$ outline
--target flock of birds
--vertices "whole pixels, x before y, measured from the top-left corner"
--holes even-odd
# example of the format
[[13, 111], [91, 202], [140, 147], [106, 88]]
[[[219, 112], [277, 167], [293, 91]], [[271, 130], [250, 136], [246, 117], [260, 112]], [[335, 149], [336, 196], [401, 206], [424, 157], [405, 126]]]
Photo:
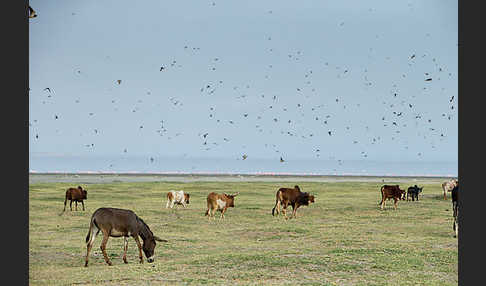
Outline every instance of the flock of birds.
[[[353, 112], [352, 108], [361, 108], [361, 103], [347, 104], [341, 98], [337, 97], [333, 100], [334, 105], [326, 104], [313, 104], [304, 101], [311, 101], [320, 96], [318, 91], [313, 84], [314, 70], [308, 69], [303, 75], [302, 85], [289, 92], [294, 93], [297, 98], [302, 98], [302, 102], [298, 103], [294, 106], [285, 106], [285, 100], [282, 96], [252, 93], [250, 89], [250, 83], [232, 87], [235, 101], [239, 104], [258, 101], [258, 110], [252, 109], [243, 112], [240, 119], [220, 118], [214, 104], [210, 104], [208, 111], [208, 119], [216, 124], [245, 125], [244, 120], [251, 120], [255, 123], [256, 134], [268, 132], [273, 134], [277, 131], [281, 136], [285, 136], [303, 139], [310, 139], [315, 138], [322, 132], [330, 137], [334, 136], [338, 133], [347, 133], [353, 144], [377, 144], [384, 138], [384, 132], [379, 135], [369, 135], [369, 142], [361, 142], [354, 137], [351, 131], [354, 127], [348, 124], [341, 130], [336, 129], [341, 123], [337, 115], [347, 109]], [[413, 101], [414, 95], [410, 98], [401, 98], [397, 85], [393, 83], [390, 98], [381, 102], [386, 108], [381, 109], [386, 115], [369, 114], [369, 116], [379, 116], [384, 127], [389, 127], [392, 131], [391, 141], [395, 139], [401, 132], [400, 127], [405, 128], [412, 118], [416, 126], [428, 126], [428, 132], [416, 134], [425, 138], [435, 135], [441, 138], [446, 137], [445, 133], [432, 126], [432, 118], [425, 118], [423, 114], [414, 112], [415, 103]], [[434, 80], [440, 81], [442, 75], [451, 77], [452, 73], [445, 74], [444, 68], [440, 66], [436, 58], [432, 59], [436, 74], [430, 71], [424, 73], [425, 91]], [[217, 94], [220, 89], [227, 88], [222, 80], [216, 80], [197, 88], [202, 96], [211, 96]], [[202, 149], [208, 151], [220, 144], [232, 141], [227, 136], [222, 138], [222, 142], [211, 141], [212, 134], [204, 131], [197, 134], [201, 138]], [[160, 120], [159, 128], [155, 131], [161, 136], [165, 136], [169, 139], [182, 135], [181, 132], [170, 133], [165, 124], [164, 120]], [[166, 65], [160, 65], [157, 71], [161, 73], [170, 73], [172, 69], [183, 67], [177, 60], [172, 60]], [[454, 118], [454, 112], [455, 96], [448, 98], [450, 110], [442, 113], [442, 117], [450, 120]], [[335, 66], [336, 78], [344, 78], [355, 71], [350, 68]], [[298, 62], [305, 54], [300, 50], [286, 55], [288, 61]], [[273, 148], [274, 152], [281, 154], [277, 157], [281, 163], [287, 162], [277, 145], [265, 143], [265, 148]], [[222, 62], [219, 57], [213, 57], [209, 67], [209, 71], [215, 71]], [[184, 105], [181, 99], [170, 95], [168, 103], [180, 108]], [[370, 88], [374, 83], [368, 78], [368, 70], [364, 69], [363, 82], [364, 88]], [[419, 56], [413, 53], [409, 58], [409, 66], [413, 65], [419, 58], [424, 59], [427, 55]], [[53, 88], [45, 87], [42, 91], [46, 93], [48, 98], [52, 98]], [[320, 157], [323, 147], [317, 146], [313, 151], [316, 157]], [[183, 50], [199, 51], [201, 48], [184, 45]], [[29, 5], [29, 18], [37, 18], [37, 14]], [[245, 160], [249, 158], [249, 154], [243, 153], [238, 160]], [[326, 61], [321, 67], [332, 69], [332, 65]], [[359, 154], [364, 158], [369, 157], [365, 149]], [[122, 79], [118, 79], [113, 83], [118, 86], [122, 86]], [[94, 143], [84, 144], [86, 148], [94, 148]], [[370, 126], [364, 126], [366, 133], [371, 134]], [[134, 113], [141, 109], [137, 106], [130, 111]], [[54, 120], [60, 120], [59, 115], [54, 113]], [[99, 129], [95, 128], [93, 133], [100, 134]], [[150, 157], [151, 164], [155, 161], [154, 157]], [[35, 139], [39, 140], [39, 134], [35, 134]], [[342, 165], [342, 159], [337, 159], [338, 163]], [[273, 48], [269, 47], [268, 51], [273, 53]], [[81, 70], [77, 69], [76, 73], [81, 75]], [[268, 69], [273, 69], [273, 65], [269, 64]], [[93, 116], [94, 112], [88, 112], [89, 116]], [[139, 131], [145, 127], [141, 123]], [[116, 104], [116, 100], [112, 100], [111, 104]], [[75, 103], [79, 103], [79, 99], [75, 99]], [[332, 109], [324, 111], [328, 106]], [[318, 128], [308, 127], [306, 126], [318, 126]], [[122, 153], [128, 152], [126, 147]], [[152, 93], [147, 90], [147, 96]], [[422, 156], [421, 151], [416, 156]], [[265, 79], [270, 78], [267, 73]], [[273, 39], [268, 37], [268, 42]], [[37, 119], [32, 121], [37, 124]], [[141, 99], [136, 103], [142, 103]], [[405, 78], [406, 74], [401, 75]]]

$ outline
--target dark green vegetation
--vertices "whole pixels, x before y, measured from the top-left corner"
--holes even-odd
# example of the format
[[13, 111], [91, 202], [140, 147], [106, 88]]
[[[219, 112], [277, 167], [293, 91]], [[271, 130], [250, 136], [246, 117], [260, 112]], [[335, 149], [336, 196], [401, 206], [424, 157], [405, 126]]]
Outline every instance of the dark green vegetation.
[[[381, 211], [379, 207], [381, 183], [340, 182], [336, 183], [216, 182], [186, 183], [151, 182], [131, 183], [81, 184], [88, 192], [85, 213], [79, 203], [77, 212], [68, 210], [62, 215], [65, 190], [69, 187], [76, 187], [79, 183], [46, 183], [29, 185], [29, 285], [202, 285], [206, 284], [249, 285], [458, 285], [457, 239], [453, 238], [451, 200], [443, 201], [440, 184], [425, 184], [419, 202], [400, 201], [397, 210], [393, 210], [393, 200], [389, 201], [385, 210]], [[134, 240], [130, 238], [127, 257], [129, 265], [122, 262], [123, 238], [109, 238], [107, 252], [113, 263], [111, 267], [105, 264], [100, 250], [101, 236], [97, 237], [91, 254], [89, 268], [83, 268], [86, 251], [85, 239], [91, 215], [97, 208], [104, 206], [132, 209], [149, 225], [154, 233], [169, 243], [157, 243], [154, 264], [139, 264], [137, 247]], [[316, 203], [298, 210], [298, 218], [286, 221], [281, 217], [272, 217], [271, 212], [275, 202], [275, 192], [280, 187], [292, 187], [296, 184], [316, 196]], [[208, 221], [205, 215], [207, 194], [213, 191], [233, 193], [239, 191], [240, 195], [235, 199], [235, 207], [226, 212], [224, 221]], [[182, 189], [192, 195], [188, 209], [178, 206], [171, 210], [165, 208], [166, 194], [169, 189]], [[414, 184], [411, 179], [410, 183], [399, 183], [402, 189]]]

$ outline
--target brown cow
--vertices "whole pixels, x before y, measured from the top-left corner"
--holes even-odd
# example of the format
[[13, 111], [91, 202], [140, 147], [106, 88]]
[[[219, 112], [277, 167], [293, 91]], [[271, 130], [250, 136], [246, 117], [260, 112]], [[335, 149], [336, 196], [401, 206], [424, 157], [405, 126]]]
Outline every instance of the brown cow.
[[381, 209], [383, 210], [386, 200], [392, 198], [394, 199], [394, 208], [397, 209], [397, 201], [403, 199], [404, 193], [405, 195], [405, 190], [400, 189], [398, 185], [383, 185], [381, 188], [382, 199], [380, 203], [378, 204], [381, 204]]
[[225, 194], [227, 193], [220, 194], [213, 192], [207, 196], [207, 210], [204, 216], [208, 216], [208, 220], [210, 220], [211, 214], [214, 217], [216, 210], [220, 211], [221, 215], [220, 220], [224, 218], [224, 214], [226, 211], [228, 207], [234, 207], [234, 197], [235, 197], [240, 193], [238, 192], [235, 194], [231, 195]]
[[67, 200], [70, 200], [70, 208], [72, 212], [72, 203], [74, 200], [75, 204], [75, 209], [77, 212], [77, 202], [81, 202], [83, 207], [83, 212], [85, 209], [84, 204], [84, 200], [88, 199], [87, 198], [87, 190], [83, 190], [81, 186], [76, 187], [78, 188], [68, 188], [66, 191], [64, 204], [64, 208], [63, 212], [65, 211]]
[[274, 207], [272, 210], [272, 214], [274, 217], [276, 209], [277, 216], [280, 212], [280, 205], [282, 205], [282, 212], [284, 215], [285, 219], [289, 219], [286, 215], [286, 209], [289, 204], [293, 207], [292, 217], [296, 218], [296, 213], [297, 209], [301, 206], [306, 206], [310, 204], [310, 203], [314, 203], [314, 196], [306, 192], [301, 192], [299, 186], [295, 185], [294, 188], [280, 188], [276, 193], [276, 202]]

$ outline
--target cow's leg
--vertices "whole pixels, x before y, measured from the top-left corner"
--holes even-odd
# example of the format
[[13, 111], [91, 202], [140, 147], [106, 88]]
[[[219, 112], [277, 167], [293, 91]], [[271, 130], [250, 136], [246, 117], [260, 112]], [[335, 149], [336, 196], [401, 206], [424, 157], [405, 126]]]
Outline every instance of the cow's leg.
[[100, 248], [104, 257], [106, 263], [111, 266], [112, 264], [106, 252], [106, 246], [109, 236], [109, 235], [108, 231], [102, 230], [103, 234], [103, 239]]
[[224, 219], [224, 212], [225, 212], [227, 208], [226, 207], [222, 209], [221, 212], [220, 220], [223, 219]]
[[386, 199], [384, 198], [383, 197], [381, 204], [381, 210], [383, 210], [385, 206], [385, 205], [386, 201], [385, 203]]
[[127, 260], [126, 256], [128, 247], [128, 237], [126, 236], [124, 236], [124, 249], [123, 260], [126, 265], [128, 263]]
[[186, 206], [185, 202], [182, 202], [183, 207], [186, 208]]
[[166, 204], [166, 208], [169, 208], [170, 202], [170, 200], [168, 200]]
[[281, 201], [279, 200], [277, 200], [276, 207], [276, 211], [277, 217], [280, 213]]
[[295, 220], [297, 218], [296, 213], [298, 207], [297, 203], [296, 205], [292, 205], [293, 211], [292, 215]]
[[458, 230], [459, 226], [457, 220], [457, 218], [455, 218], [455, 223], [454, 221], [455, 227], [455, 237], [459, 236], [458, 235]]
[[397, 204], [398, 200], [395, 196], [394, 201], [394, 208], [396, 211], [397, 207]]
[[139, 239], [138, 235], [134, 235], [133, 237], [135, 240], [137, 244], [139, 252], [139, 256], [140, 262], [142, 265], [143, 261], [142, 246]]
[[283, 213], [286, 220], [288, 220], [288, 218], [286, 214], [288, 203], [284, 203], [282, 206], [282, 213]]
[[63, 212], [64, 212], [66, 208], [67, 198], [67, 196], [64, 202], [64, 208]]
[[447, 189], [443, 188], [443, 199], [446, 200], [447, 200], [446, 194], [446, 190]]
[[76, 199], [75, 204], [75, 211], [77, 211], [77, 203], [78, 201]]
[[85, 211], [84, 201], [85, 200], [81, 201], [83, 207], [83, 211]]
[[171, 201], [170, 206], [170, 208], [173, 208], [175, 203], [175, 201]]
[[88, 261], [90, 252], [94, 243], [94, 241], [99, 232], [99, 230], [98, 228], [96, 232], [94, 232], [94, 228], [92, 231], [93, 231], [92, 235], [90, 239], [87, 244], [87, 252], [85, 260], [85, 267], [89, 266], [88, 265]]
[[70, 200], [70, 209], [72, 212], [72, 202], [74, 201]]

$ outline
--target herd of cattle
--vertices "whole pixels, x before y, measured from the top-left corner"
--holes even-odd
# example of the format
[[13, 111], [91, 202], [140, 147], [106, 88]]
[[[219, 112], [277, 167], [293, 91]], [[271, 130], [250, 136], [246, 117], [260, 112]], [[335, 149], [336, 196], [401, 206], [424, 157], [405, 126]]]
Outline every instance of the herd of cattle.
[[[105, 250], [108, 237], [124, 237], [124, 250], [123, 261], [127, 263], [126, 256], [129, 235], [135, 240], [138, 246], [140, 263], [143, 263], [142, 251], [144, 252], [148, 262], [154, 262], [154, 251], [157, 241], [166, 241], [154, 235], [146, 223], [131, 210], [112, 208], [98, 208], [91, 217], [88, 234], [86, 238], [87, 250], [85, 264], [87, 268], [89, 254], [96, 237], [101, 230], [103, 238], [101, 249], [105, 260], [108, 265], [112, 265]], [[272, 211], [273, 217], [281, 212], [287, 220], [286, 210], [288, 206], [292, 206], [292, 217], [297, 218], [296, 211], [301, 206], [307, 206], [314, 201], [315, 197], [307, 192], [302, 192], [297, 184], [292, 188], [279, 188], [276, 194], [276, 201]], [[385, 206], [386, 200], [393, 199], [395, 210], [399, 200], [417, 201], [423, 188], [416, 185], [409, 187], [407, 191], [400, 189], [399, 185], [383, 185], [380, 189], [382, 198], [379, 204], [382, 210]], [[207, 197], [207, 209], [205, 213], [209, 220], [215, 216], [216, 210], [221, 212], [220, 219], [224, 219], [224, 215], [229, 207], [234, 207], [234, 199], [239, 193], [231, 194], [211, 192]], [[454, 237], [458, 236], [458, 179], [453, 179], [442, 184], [443, 193], [446, 200], [446, 192], [451, 192], [453, 212], [453, 225]], [[70, 188], [66, 190], [63, 213], [65, 211], [67, 201], [70, 200], [70, 208], [72, 212], [72, 202], [75, 201], [75, 210], [77, 210], [77, 203], [81, 202], [84, 210], [84, 202], [87, 198], [87, 191], [79, 186], [75, 188]], [[166, 208], [172, 208], [176, 205], [181, 205], [185, 208], [189, 204], [190, 194], [180, 191], [171, 190], [167, 194]], [[142, 237], [143, 245], [138, 239]]]

